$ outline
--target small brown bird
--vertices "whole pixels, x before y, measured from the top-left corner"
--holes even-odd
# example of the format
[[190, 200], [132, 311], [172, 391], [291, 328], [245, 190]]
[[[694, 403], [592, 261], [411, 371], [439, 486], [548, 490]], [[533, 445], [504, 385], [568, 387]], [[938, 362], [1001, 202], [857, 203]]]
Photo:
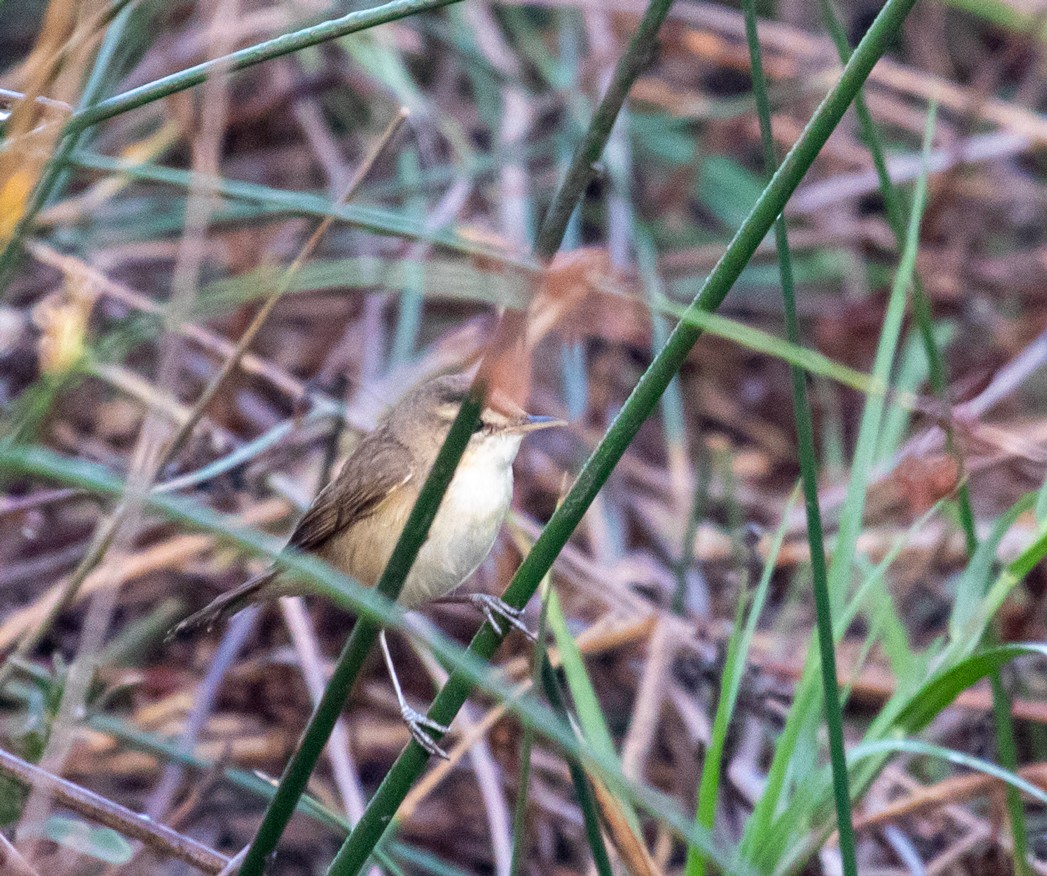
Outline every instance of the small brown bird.
[[[421, 488], [470, 386], [465, 376], [445, 376], [429, 380], [406, 394], [386, 415], [375, 430], [361, 440], [336, 477], [318, 495], [289, 538], [290, 547], [313, 553], [367, 587], [374, 587], [385, 568]], [[526, 433], [565, 423], [549, 417], [531, 416], [508, 400], [488, 401], [397, 601], [410, 609], [432, 600], [445, 598], [476, 570], [492, 548], [511, 502], [513, 481], [512, 465]], [[219, 597], [176, 627], [175, 634], [200, 626], [206, 626], [255, 602], [288, 595], [308, 594], [309, 588], [273, 567]], [[383, 631], [380, 642], [403, 716], [414, 738], [430, 753], [447, 757], [424, 728], [444, 733], [448, 730], [410, 707], [403, 696]], [[499, 633], [501, 620], [530, 635], [520, 619], [520, 611], [485, 593], [467, 597]]]

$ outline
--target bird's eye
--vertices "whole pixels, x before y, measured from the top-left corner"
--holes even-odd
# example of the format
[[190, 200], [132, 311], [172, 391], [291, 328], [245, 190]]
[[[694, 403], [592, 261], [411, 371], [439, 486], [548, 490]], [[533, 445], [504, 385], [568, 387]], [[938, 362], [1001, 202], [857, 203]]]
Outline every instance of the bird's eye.
[[482, 419], [478, 419], [475, 424], [473, 430], [473, 434], [476, 434], [480, 432], [484, 429], [484, 424]]

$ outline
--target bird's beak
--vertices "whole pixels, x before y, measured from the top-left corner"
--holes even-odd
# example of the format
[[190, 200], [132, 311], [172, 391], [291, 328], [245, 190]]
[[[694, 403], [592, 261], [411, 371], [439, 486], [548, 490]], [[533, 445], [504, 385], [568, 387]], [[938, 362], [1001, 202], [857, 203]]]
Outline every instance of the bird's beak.
[[525, 415], [518, 424], [514, 425], [513, 430], [520, 433], [526, 433], [554, 427], [564, 426], [568, 425], [566, 421], [551, 417], [535, 415]]

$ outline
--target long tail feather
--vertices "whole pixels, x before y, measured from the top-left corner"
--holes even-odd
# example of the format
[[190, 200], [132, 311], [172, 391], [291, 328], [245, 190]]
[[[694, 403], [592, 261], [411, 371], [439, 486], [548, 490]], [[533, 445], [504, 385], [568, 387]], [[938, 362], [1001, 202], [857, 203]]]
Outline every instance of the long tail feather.
[[211, 603], [182, 621], [172, 629], [166, 638], [171, 639], [202, 627], [209, 631], [220, 619], [237, 613], [251, 603], [259, 600], [261, 590], [272, 581], [277, 571], [270, 569], [248, 580], [239, 586], [216, 597]]

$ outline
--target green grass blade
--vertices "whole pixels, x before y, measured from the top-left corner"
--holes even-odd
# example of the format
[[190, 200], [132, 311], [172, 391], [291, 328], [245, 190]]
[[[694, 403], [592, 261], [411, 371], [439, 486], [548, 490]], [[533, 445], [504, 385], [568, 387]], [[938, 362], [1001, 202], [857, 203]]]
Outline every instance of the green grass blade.
[[[593, 862], [599, 876], [613, 876], [613, 872], [601, 829], [595, 794], [582, 765], [576, 758], [568, 757], [567, 763], [583, 818], [588, 843], [593, 854]], [[568, 712], [554, 671], [546, 656], [542, 663], [541, 672], [542, 683], [548, 698], [555, 712], [566, 720]]]
[[387, 3], [367, 9], [352, 11], [340, 17], [305, 27], [196, 65], [134, 88], [73, 114], [67, 124], [67, 131], [82, 131], [103, 121], [201, 84], [214, 72], [233, 73], [332, 40], [417, 14], [449, 5], [459, 0], [393, 0]]
[[952, 764], [976, 771], [997, 779], [1026, 794], [1042, 805], [1047, 805], [1047, 792], [1018, 775], [991, 762], [956, 750], [918, 740], [906, 739], [888, 739], [864, 743], [854, 747], [849, 753], [849, 761], [856, 762], [864, 758], [885, 753], [900, 753], [942, 759]]
[[[719, 696], [709, 743], [703, 762], [696, 813], [696, 822], [712, 832], [714, 825], [726, 740], [747, 663], [747, 659], [758, 621], [763, 611], [776, 562], [787, 532], [787, 521], [799, 495], [795, 491], [782, 515], [782, 522], [775, 534], [743, 625], [742, 620], [746, 599], [740, 599], [734, 627], [729, 640], [722, 676]], [[686, 876], [704, 876], [709, 862], [704, 854], [692, 849], [689, 853], [685, 872]]]
[[[897, 392], [908, 394], [916, 394], [927, 379], [929, 372], [925, 351], [916, 337], [909, 336], [906, 340], [899, 355], [899, 361], [893, 381], [893, 389]], [[909, 428], [912, 416], [910, 411], [901, 406], [895, 406], [885, 413], [874, 459], [876, 465], [887, 465], [901, 446]]]
[[[427, 287], [425, 275], [430, 259], [423, 262], [412, 264], [405, 272], [403, 289], [397, 301], [397, 317], [389, 360], [389, 367], [394, 368], [409, 361], [417, 345], [424, 299], [424, 291]], [[417, 150], [405, 149], [399, 156], [400, 175], [409, 185], [417, 183], [420, 173]], [[424, 228], [425, 202], [420, 195], [409, 196], [406, 206], [407, 212]]]
[[984, 650], [961, 661], [936, 675], [913, 696], [909, 704], [899, 715], [894, 726], [910, 735], [923, 729], [963, 691], [973, 686], [992, 671], [1000, 669], [1017, 658], [1025, 656], [1047, 657], [1047, 643], [1014, 643]]
[[218, 196], [264, 207], [268, 215], [293, 215], [326, 218], [333, 215], [342, 222], [379, 234], [392, 235], [415, 241], [423, 241], [465, 255], [481, 256], [501, 263], [530, 266], [498, 250], [472, 243], [452, 233], [428, 230], [422, 221], [406, 218], [403, 214], [379, 208], [354, 204], [337, 204], [326, 196], [278, 189], [260, 184], [222, 178], [215, 178], [180, 169], [100, 155], [78, 149], [69, 158], [70, 163], [85, 168], [126, 175], [130, 178], [188, 189], [193, 185], [205, 185]]
[[[527, 808], [529, 796], [529, 787], [534, 737], [534, 731], [529, 727], [525, 727], [521, 744], [518, 787], [513, 820], [513, 844], [509, 876], [516, 876], [521, 870], [526, 847]], [[546, 574], [542, 582], [542, 607], [536, 636], [537, 640], [532, 658], [531, 678], [533, 687], [537, 688], [541, 681], [541, 671], [546, 661], [546, 642], [548, 597], [551, 590], [551, 575]]]
[[699, 451], [698, 469], [681, 551], [676, 566], [676, 585], [669, 609], [678, 616], [683, 616], [686, 611], [688, 588], [688, 573], [694, 560], [695, 542], [700, 524], [705, 517], [705, 510], [709, 502], [710, 485], [712, 477], [712, 454], [706, 446], [700, 446]]
[[[654, 309], [673, 314], [680, 320], [702, 331], [733, 342], [750, 350], [777, 358], [812, 375], [826, 378], [867, 395], [888, 397], [888, 385], [872, 376], [843, 364], [815, 350], [718, 314], [701, 311], [696, 312], [665, 299], [656, 299], [649, 304]], [[891, 392], [889, 400], [905, 408], [916, 407], [917, 396], [904, 392]]]
[[[857, 541], [861, 528], [867, 490], [867, 480], [879, 437], [884, 405], [883, 398], [870, 395], [864, 408], [854, 455], [846, 502], [840, 519], [837, 543], [829, 570], [829, 588], [836, 607], [844, 600], [849, 589]], [[926, 201], [927, 173], [926, 162], [936, 109], [932, 105], [924, 140], [924, 168], [918, 181], [904, 249], [892, 288], [873, 366], [873, 379], [886, 385], [889, 380], [904, 316], [906, 295], [912, 280], [918, 249], [920, 222]]]
[[[686, 421], [684, 412], [682, 392], [679, 377], [675, 377], [663, 395], [660, 406], [669, 453], [675, 453], [687, 458]], [[658, 273], [656, 252], [653, 239], [648, 229], [635, 225], [637, 258], [648, 302], [664, 300], [664, 284]], [[669, 328], [666, 318], [655, 316], [652, 320], [652, 336], [653, 352], [657, 352], [667, 340]]]
[[1047, 517], [1047, 481], [1046, 479], [1037, 493], [1034, 508], [1035, 517], [1038, 522], [1043, 522]]
[[[958, 661], [954, 664], [936, 673], [906, 696], [903, 702], [892, 702], [892, 708], [880, 715], [868, 735], [867, 743], [900, 736], [913, 735], [922, 731], [965, 690], [970, 688], [1017, 659], [1030, 656], [1041, 657], [1047, 656], [1047, 645], [1040, 643], [1015, 643], [986, 649]], [[859, 789], [865, 789], [882, 767], [883, 758], [860, 766], [854, 770], [854, 786]]]
[[548, 602], [548, 624], [559, 650], [563, 669], [584, 736], [594, 747], [612, 757], [617, 756], [613, 740], [605, 719], [595, 690], [590, 679], [581, 653], [569, 629], [556, 592], [551, 590]]
[[[996, 615], [1003, 603], [1013, 590], [1047, 555], [1047, 521], [1040, 521], [1038, 525], [1035, 539], [1013, 560], [1005, 566], [987, 593], [979, 614], [980, 628], [983, 632], [990, 619]], [[1031, 493], [1018, 503], [1027, 509], [1032, 506], [1033, 498]], [[961, 639], [958, 645], [964, 644]]]
[[[828, 733], [842, 868], [845, 876], [857, 876], [857, 862], [844, 738], [842, 709], [837, 682], [832, 611], [825, 557], [824, 538], [818, 494], [818, 473], [813, 420], [805, 377], [798, 367], [792, 366], [790, 370], [795, 421], [805, 504], [808, 542], [811, 554], [812, 583], [817, 617], [817, 636], [822, 674], [822, 693]], [[752, 66], [753, 88], [757, 104], [765, 162], [770, 171], [776, 166], [774, 140], [758, 35], [754, 0], [743, 0], [747, 38]], [[788, 338], [791, 343], [799, 344], [800, 333], [796, 307], [792, 264], [785, 217], [782, 213], [775, 222], [776, 249], [781, 279]]]
[[984, 605], [1000, 542], [1021, 515], [1030, 509], [1033, 497], [1027, 495], [996, 520], [990, 533], [980, 544], [957, 582], [956, 593], [948, 623], [949, 638], [952, 642], [965, 644], [972, 648], [980, 638], [987, 616]]
[[[963, 460], [955, 446], [951, 406], [947, 388], [947, 377], [945, 364], [935, 337], [930, 305], [918, 274], [914, 270], [912, 305], [915, 321], [925, 350], [932, 389], [945, 410], [944, 425], [947, 450], [962, 468]], [[878, 131], [861, 93], [855, 98], [855, 109], [861, 134], [870, 151], [890, 225], [901, 249], [905, 247], [905, 231], [904, 210], [901, 198], [890, 177], [883, 148]], [[842, 61], [846, 62], [850, 52], [847, 38], [834, 6], [833, 0], [820, 0], [824, 20]], [[972, 505], [967, 484], [962, 482], [958, 491], [959, 511], [969, 554], [974, 552], [977, 542]]]
[[[424, 298], [505, 307], [525, 308], [529, 300], [527, 282], [523, 276], [508, 277], [455, 257], [433, 256], [423, 261], [408, 258], [396, 259], [369, 255], [334, 259], [314, 259], [303, 267], [287, 290], [287, 294], [344, 289], [354, 289], [364, 291], [387, 290], [392, 293], [400, 292], [399, 302], [416, 297], [419, 307]], [[227, 313], [244, 302], [264, 297], [276, 272], [270, 268], [261, 268], [241, 275], [212, 282], [202, 288], [195, 312], [198, 317], [210, 318]], [[418, 331], [419, 314], [411, 313], [409, 326], [404, 329], [406, 350], [412, 351]]]
[[[893, 698], [876, 718], [867, 736], [868, 745], [917, 733], [924, 729], [964, 691], [1000, 670], [1012, 661], [1025, 656], [1047, 657], [1047, 645], [1040, 643], [1021, 643], [986, 649], [939, 672], [902, 698]], [[822, 819], [816, 821], [811, 834], [784, 854], [782, 862], [775, 872], [781, 876], [800, 872], [805, 863], [832, 831], [833, 827]], [[851, 769], [853, 793], [857, 796], [863, 795], [889, 758], [889, 753], [873, 754], [867, 752], [866, 756], [854, 762]], [[822, 811], [818, 800], [822, 795], [818, 787], [811, 787], [807, 792], [816, 801], [811, 808], [818, 812]], [[772, 840], [784, 841], [782, 837], [773, 834]]]
[[[773, 757], [764, 794], [757, 804], [745, 832], [743, 851], [750, 859], [765, 854], [779, 859], [785, 848], [781, 836], [771, 842], [771, 826], [783, 801], [790, 765], [796, 759], [796, 747], [800, 743], [803, 717], [818, 705], [816, 673], [821, 672], [828, 688], [828, 676], [823, 667], [820, 654], [810, 654], [795, 695], [793, 706]], [[862, 418], [847, 496], [841, 516], [836, 545], [828, 572], [828, 591], [831, 615], [839, 615], [847, 599], [857, 540], [861, 528], [866, 492], [866, 479], [876, 447], [885, 400], [884, 393], [874, 393], [867, 398]], [[882, 386], [887, 386], [904, 313], [905, 293], [914, 268], [918, 237], [920, 210], [914, 210], [906, 245], [894, 282], [874, 365], [872, 380]], [[926, 171], [917, 187], [925, 193]], [[839, 805], [840, 789], [834, 787], [834, 794]], [[797, 818], [800, 806], [790, 808]]]
[[[1004, 685], [1001, 672], [995, 669], [989, 676], [991, 688], [993, 713], [997, 744], [997, 753], [1002, 766], [1001, 772], [1015, 777], [1018, 769], [1018, 758], [1013, 719], [1011, 712], [1011, 699]], [[1011, 782], [1006, 785], [1006, 802], [1009, 816], [1013, 848], [1012, 855], [1016, 876], [1031, 876], [1032, 872], [1029, 862], [1029, 847], [1028, 830], [1024, 807], [1020, 792]]]
[[[883, 705], [866, 733], [866, 742], [919, 732], [964, 689], [997, 672], [1016, 657], [1043, 653], [1044, 645], [1019, 645], [990, 648], [972, 656], [992, 616], [1019, 580], [1047, 554], [1047, 525], [1042, 523], [1031, 543], [999, 574], [978, 614], [979, 622], [971, 624], [961, 639], [951, 641], [944, 648], [932, 646], [920, 654], [914, 654], [908, 674], [899, 678], [895, 695]], [[742, 852], [756, 866], [782, 874], [798, 873], [833, 829], [827, 817], [832, 804], [828, 775], [812, 776], [772, 821], [768, 810], [778, 807], [782, 778], [790, 758], [780, 759], [776, 753], [764, 795], [746, 829]], [[815, 670], [810, 660], [797, 688], [796, 701], [804, 707], [792, 711], [776, 748], [791, 751], [804, 715], [812, 708]], [[856, 799], [863, 794], [886, 760], [873, 758], [851, 767], [852, 793]], [[847, 615], [837, 620], [837, 636], [842, 635], [858, 608], [857, 601], [873, 587], [867, 580], [851, 602]], [[1007, 515], [1011, 520], [1033, 504], [1031, 494]], [[874, 570], [875, 584], [880, 585], [884, 564], [894, 557], [890, 556]], [[773, 853], [757, 857], [753, 852], [758, 843], [760, 848], [773, 847]], [[900, 542], [889, 553], [895, 555]]]
[[[585, 665], [584, 659], [569, 629], [556, 592], [551, 589], [548, 601], [548, 623], [559, 650], [563, 670], [584, 738], [597, 750], [602, 751], [608, 758], [618, 758], [611, 733]], [[631, 806], [627, 804], [621, 806], [625, 817], [637, 838], [641, 836], [640, 822]]]

